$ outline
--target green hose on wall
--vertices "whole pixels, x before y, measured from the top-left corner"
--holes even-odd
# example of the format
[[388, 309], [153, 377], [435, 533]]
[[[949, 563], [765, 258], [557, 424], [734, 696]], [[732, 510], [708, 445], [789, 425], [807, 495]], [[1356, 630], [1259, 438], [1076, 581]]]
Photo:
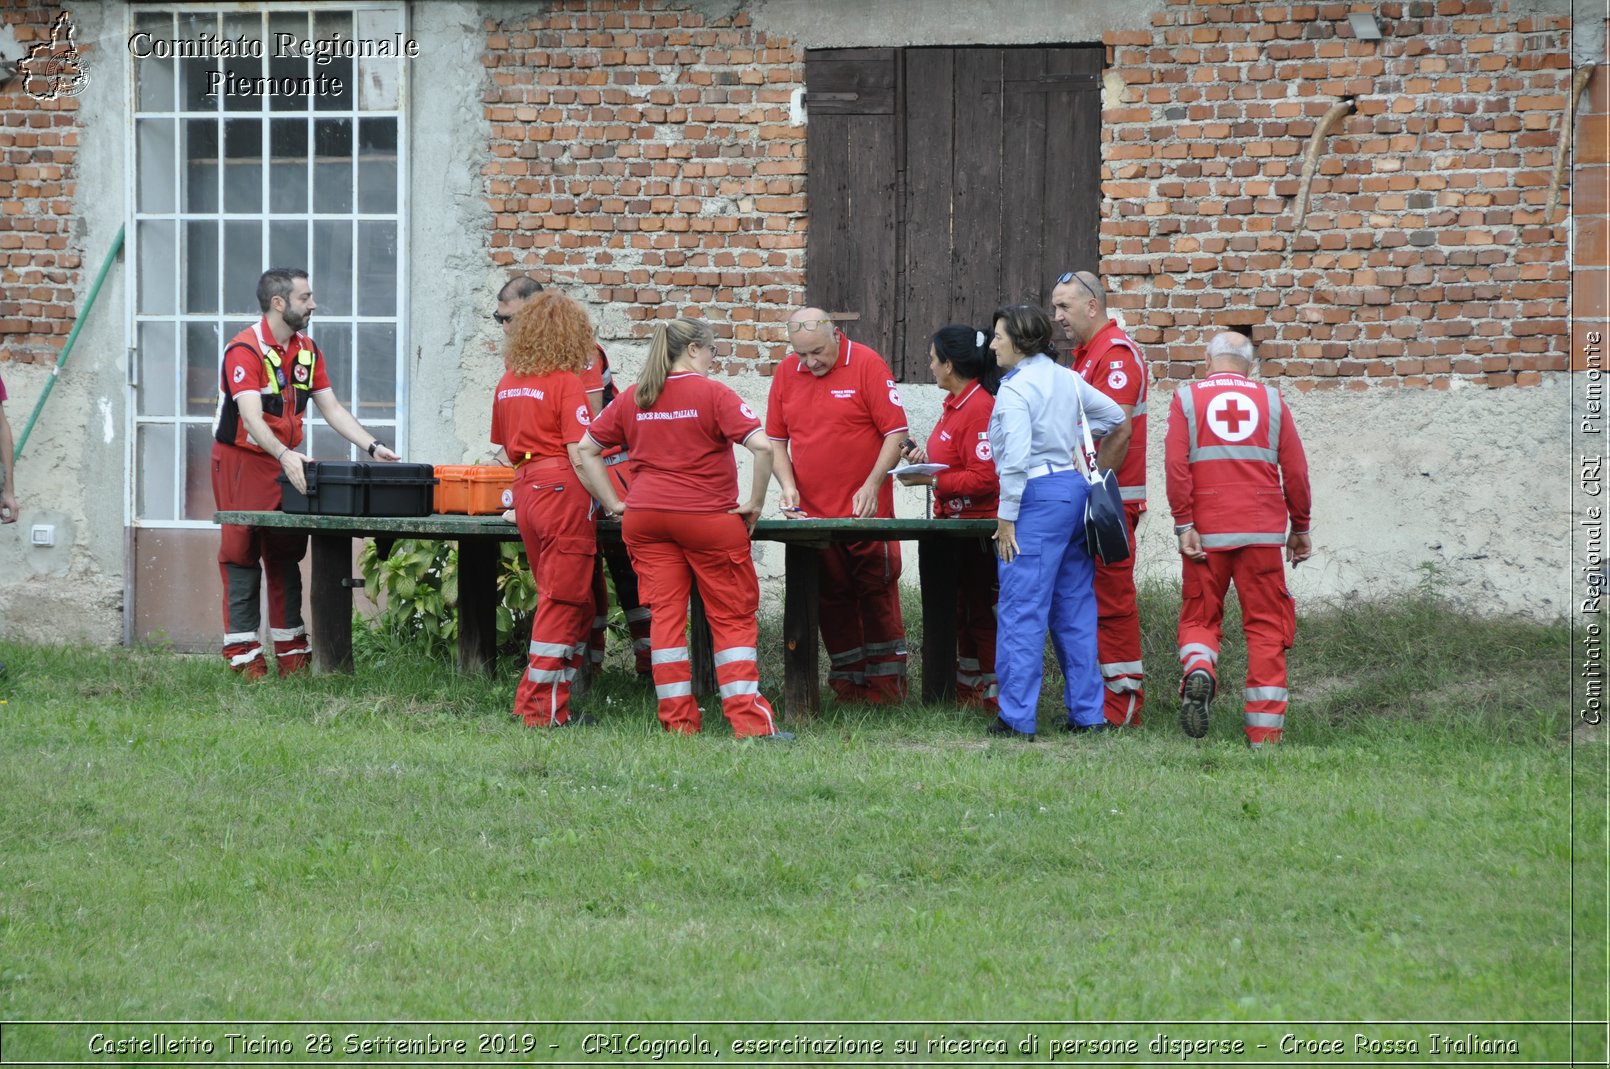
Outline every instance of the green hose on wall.
[[125, 237], [125, 227], [120, 227], [90, 291], [82, 312], [76, 316], [74, 324], [61, 354], [39, 397], [15, 447], [13, 459], [14, 464], [20, 458], [35, 424], [62, 370], [65, 366], [74, 347], [77, 337], [95, 302], [104, 280], [122, 249]]

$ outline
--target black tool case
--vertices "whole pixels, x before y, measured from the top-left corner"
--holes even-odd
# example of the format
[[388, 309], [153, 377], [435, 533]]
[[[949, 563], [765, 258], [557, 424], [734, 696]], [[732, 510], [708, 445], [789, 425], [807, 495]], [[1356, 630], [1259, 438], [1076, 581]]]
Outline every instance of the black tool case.
[[351, 516], [426, 516], [432, 513], [436, 480], [433, 465], [404, 463], [316, 461], [306, 464], [307, 494], [300, 493], [282, 473], [278, 479], [282, 489], [282, 512]]

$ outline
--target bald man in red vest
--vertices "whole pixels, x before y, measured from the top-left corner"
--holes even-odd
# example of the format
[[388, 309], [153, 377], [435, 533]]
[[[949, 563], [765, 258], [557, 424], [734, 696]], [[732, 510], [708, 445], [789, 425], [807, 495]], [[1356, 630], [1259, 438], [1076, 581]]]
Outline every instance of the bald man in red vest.
[[1285, 651], [1293, 644], [1296, 624], [1294, 602], [1287, 588], [1282, 555], [1294, 566], [1311, 556], [1309, 475], [1304, 450], [1289, 409], [1276, 388], [1250, 380], [1254, 346], [1244, 335], [1228, 332], [1213, 336], [1207, 347], [1208, 377], [1178, 388], [1171, 403], [1166, 441], [1167, 488], [1183, 567], [1183, 597], [1178, 630], [1179, 655], [1183, 668], [1181, 724], [1188, 735], [1199, 739], [1208, 733], [1210, 704], [1216, 691], [1224, 596], [1233, 581], [1240, 602], [1248, 651], [1244, 721], [1247, 743], [1254, 748], [1281, 742], [1288, 699]]

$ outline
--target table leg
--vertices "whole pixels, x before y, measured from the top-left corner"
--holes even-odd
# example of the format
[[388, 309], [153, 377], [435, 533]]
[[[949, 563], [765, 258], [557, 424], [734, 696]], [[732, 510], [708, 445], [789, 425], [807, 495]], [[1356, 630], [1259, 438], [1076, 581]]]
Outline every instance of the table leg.
[[956, 696], [956, 612], [958, 552], [957, 543], [952, 537], [921, 538], [918, 544], [923, 623], [923, 663], [921, 696], [924, 703], [952, 703]]
[[458, 660], [461, 671], [492, 674], [496, 656], [496, 616], [497, 596], [496, 579], [499, 545], [496, 540], [477, 537], [464, 537], [458, 543]]
[[811, 717], [820, 712], [820, 687], [818, 654], [820, 551], [813, 547], [788, 544], [785, 552], [784, 682], [783, 700], [788, 716]]
[[690, 595], [690, 653], [693, 691], [697, 698], [718, 692], [718, 686], [713, 658], [713, 639], [702, 598], [695, 582]]
[[310, 537], [312, 551], [310, 604], [311, 610], [311, 642], [314, 671], [320, 674], [338, 673], [351, 674], [354, 669], [352, 653], [352, 539], [350, 535], [315, 534]]

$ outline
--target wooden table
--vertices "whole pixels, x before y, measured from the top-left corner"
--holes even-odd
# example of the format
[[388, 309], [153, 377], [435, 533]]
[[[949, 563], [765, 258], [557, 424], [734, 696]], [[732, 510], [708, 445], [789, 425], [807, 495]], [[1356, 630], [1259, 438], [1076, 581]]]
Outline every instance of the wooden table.
[[[789, 713], [810, 715], [820, 709], [818, 626], [819, 550], [836, 541], [914, 541], [918, 542], [923, 622], [923, 670], [920, 694], [925, 703], [954, 699], [956, 660], [955, 610], [957, 549], [966, 538], [987, 538], [995, 531], [995, 520], [855, 519], [760, 520], [752, 537], [785, 544], [784, 707]], [[518, 528], [496, 516], [357, 517], [248, 511], [219, 511], [214, 522], [307, 531], [312, 546], [311, 631], [314, 667], [319, 672], [352, 672], [351, 636], [352, 588], [361, 584], [351, 576], [352, 538], [376, 538], [383, 557], [397, 539], [457, 540], [459, 549], [458, 659], [465, 671], [490, 671], [495, 659], [498, 542], [519, 540]], [[701, 694], [715, 689], [706, 628], [694, 627], [695, 683]], [[620, 539], [618, 524], [600, 523], [601, 540]]]

